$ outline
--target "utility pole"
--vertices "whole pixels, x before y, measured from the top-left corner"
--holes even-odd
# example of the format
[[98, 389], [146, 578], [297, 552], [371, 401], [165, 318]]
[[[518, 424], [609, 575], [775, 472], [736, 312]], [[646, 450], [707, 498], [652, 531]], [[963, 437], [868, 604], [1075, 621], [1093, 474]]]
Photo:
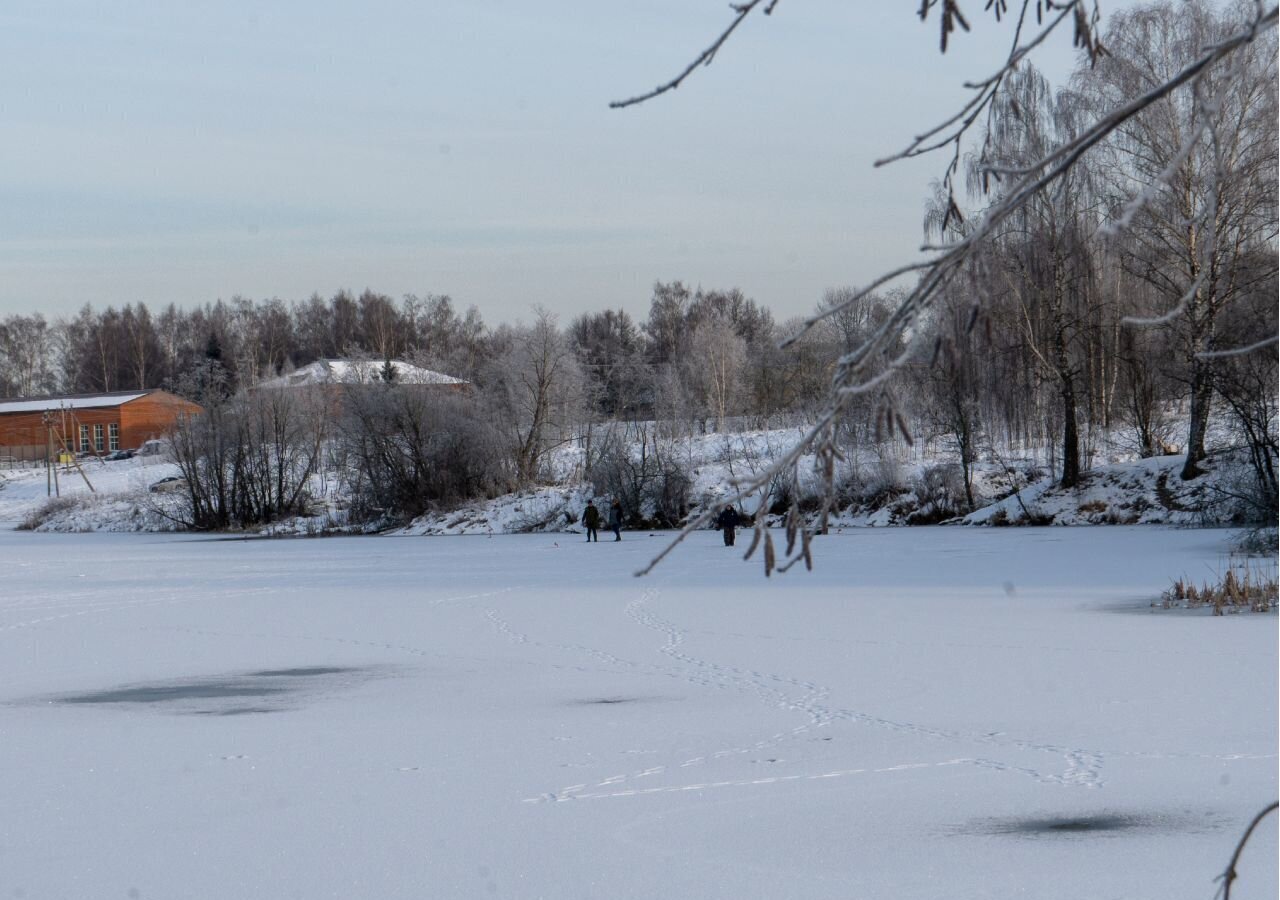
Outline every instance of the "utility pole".
[[[66, 430], [65, 425], [67, 410], [61, 409], [62, 428], [56, 428], [51, 413], [47, 411], [42, 417], [47, 427], [48, 463], [52, 470], [52, 485], [55, 493], [58, 489], [58, 480], [54, 455], [54, 449], [55, 430], [57, 434], [57, 442], [70, 461], [75, 467], [91, 492], [97, 493], [66, 439]], [[78, 421], [72, 413], [71, 418], [74, 426], [78, 427]]]

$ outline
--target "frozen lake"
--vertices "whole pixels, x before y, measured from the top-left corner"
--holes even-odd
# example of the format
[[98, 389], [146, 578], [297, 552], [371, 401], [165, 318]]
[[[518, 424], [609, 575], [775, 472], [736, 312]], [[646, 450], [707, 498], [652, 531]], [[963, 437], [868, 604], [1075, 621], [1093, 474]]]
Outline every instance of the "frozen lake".
[[[1246, 822], [1277, 795], [1277, 617], [1151, 612], [1147, 604], [1179, 574], [1204, 579], [1225, 562], [1227, 532], [1103, 527], [1072, 529], [885, 529], [818, 539], [816, 571], [766, 579], [711, 533], [698, 534], [647, 579], [630, 577], [662, 544], [645, 534], [589, 546], [570, 535], [236, 541], [165, 535], [36, 535], [0, 531], [0, 898], [771, 898], [1209, 898]], [[1246, 850], [1235, 900], [1277, 896], [1275, 816]]]

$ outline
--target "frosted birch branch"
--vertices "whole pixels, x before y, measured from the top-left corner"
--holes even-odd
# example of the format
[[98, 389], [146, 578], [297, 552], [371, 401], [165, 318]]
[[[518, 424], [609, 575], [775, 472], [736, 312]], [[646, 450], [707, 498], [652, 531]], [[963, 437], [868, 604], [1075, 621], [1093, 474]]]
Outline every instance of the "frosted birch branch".
[[1224, 350], [1204, 351], [1194, 354], [1198, 359], [1213, 359], [1234, 357], [1247, 355], [1260, 349], [1280, 343], [1280, 335], [1274, 335], [1246, 346]]
[[[746, 0], [746, 2], [730, 5], [735, 15], [728, 27], [680, 73], [673, 79], [645, 93], [623, 100], [610, 102], [609, 107], [616, 109], [637, 105], [679, 87], [698, 67], [710, 65], [721, 48], [750, 13], [766, 0]], [[764, 15], [771, 15], [780, 0], [769, 0], [763, 9]]]

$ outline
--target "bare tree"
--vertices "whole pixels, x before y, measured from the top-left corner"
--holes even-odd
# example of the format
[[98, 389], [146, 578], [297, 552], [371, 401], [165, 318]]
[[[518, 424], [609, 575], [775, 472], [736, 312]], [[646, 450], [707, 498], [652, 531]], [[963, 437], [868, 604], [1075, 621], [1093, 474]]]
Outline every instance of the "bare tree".
[[412, 320], [405, 325], [415, 335], [416, 349], [408, 355], [415, 363], [472, 381], [476, 380], [488, 360], [489, 352], [486, 342], [488, 331], [478, 310], [472, 305], [461, 316], [456, 312], [452, 299], [447, 295], [429, 295], [423, 300], [411, 295], [406, 301], [406, 317]]
[[53, 389], [56, 378], [52, 365], [56, 334], [40, 314], [30, 316], [9, 315], [0, 321], [0, 396], [33, 396]]
[[[1082, 473], [1079, 422], [1085, 354], [1082, 347], [1094, 295], [1091, 238], [1097, 222], [1090, 205], [1092, 192], [1088, 166], [1078, 166], [1026, 201], [1009, 218], [1006, 228], [990, 237], [991, 266], [999, 271], [1019, 312], [1020, 331], [1044, 375], [1055, 382], [1061, 405], [1062, 487], [1075, 487]], [[1079, 103], [1072, 92], [1055, 93], [1045, 79], [1027, 63], [1005, 78], [1005, 88], [992, 104], [982, 150], [969, 161], [969, 185], [980, 195], [994, 188], [996, 204], [1003, 198], [999, 183], [990, 177], [991, 170], [1018, 170], [1032, 164], [1064, 140], [1069, 140], [1078, 124]], [[967, 229], [947, 207], [934, 213], [941, 237], [962, 236]], [[950, 221], [951, 228], [942, 232], [943, 223]]]
[[124, 345], [129, 369], [131, 386], [141, 389], [155, 386], [156, 381], [155, 377], [159, 353], [158, 340], [153, 322], [148, 309], [144, 304], [137, 304], [136, 308], [127, 303], [121, 314], [121, 329], [125, 341]]
[[692, 298], [691, 292], [679, 280], [668, 284], [657, 282], [654, 287], [648, 319], [644, 327], [647, 335], [650, 359], [656, 366], [676, 360], [687, 346], [688, 309]]
[[653, 422], [615, 422], [605, 427], [603, 434], [593, 449], [590, 464], [591, 480], [596, 491], [618, 499], [627, 521], [636, 527], [675, 527], [686, 515], [692, 480], [675, 451], [671, 439], [662, 437]]
[[569, 342], [558, 328], [556, 317], [545, 309], [536, 308], [534, 325], [513, 330], [508, 338], [509, 349], [491, 363], [485, 386], [499, 420], [510, 433], [517, 480], [525, 485], [534, 480], [547, 453], [552, 449], [570, 440], [583, 403], [583, 377]]
[[169, 431], [171, 451], [185, 481], [184, 501], [176, 517], [185, 527], [202, 530], [221, 529], [266, 523], [304, 510], [311, 476], [318, 468], [327, 428], [328, 399], [322, 392], [295, 388], [259, 391], [230, 398], [218, 383], [226, 374], [220, 367], [209, 365], [188, 378], [184, 393], [200, 398], [204, 405], [203, 414], [180, 419]]
[[294, 342], [294, 325], [288, 309], [282, 301], [276, 297], [257, 305], [255, 312], [255, 337], [260, 349], [258, 355], [263, 368], [261, 374], [263, 378], [272, 378], [281, 374], [290, 356], [291, 346]]
[[[1235, 438], [1247, 454], [1249, 477], [1236, 479], [1224, 489], [1233, 494], [1241, 514], [1251, 522], [1274, 525], [1280, 505], [1280, 490], [1277, 485], [1276, 461], [1280, 446], [1277, 436], [1277, 423], [1280, 418], [1280, 399], [1276, 394], [1278, 360], [1275, 352], [1248, 352], [1218, 357], [1215, 378], [1216, 389], [1230, 415]], [[1271, 267], [1272, 277], [1263, 281], [1224, 312], [1223, 329], [1244, 345], [1257, 344], [1276, 334], [1277, 326], [1276, 296], [1280, 281]], [[1267, 269], [1275, 264], [1269, 254], [1258, 254], [1258, 265]]]
[[406, 323], [389, 297], [366, 289], [358, 300], [361, 333], [363, 337], [363, 347], [375, 358], [385, 361], [392, 360], [402, 352]]
[[726, 416], [739, 412], [746, 393], [744, 379], [747, 344], [727, 318], [716, 316], [705, 318], [696, 325], [689, 339], [689, 351], [683, 362], [683, 375], [694, 396], [698, 397], [700, 406], [715, 418], [717, 431], [724, 431]]
[[596, 407], [601, 414], [616, 417], [633, 413], [643, 391], [639, 382], [643, 377], [643, 368], [637, 365], [643, 348], [642, 335], [630, 316], [624, 309], [585, 313], [573, 320], [568, 330], [581, 366], [590, 382], [596, 386]]
[[295, 365], [303, 365], [332, 354], [329, 351], [330, 319], [330, 310], [324, 299], [317, 293], [313, 293], [307, 300], [293, 304], [291, 311], [296, 341], [290, 361]]
[[[1222, 65], [1207, 68], [1197, 76], [1193, 89], [1165, 94], [1120, 124], [1103, 150], [1109, 159], [1097, 169], [1109, 176], [1112, 207], [1132, 248], [1121, 257], [1129, 271], [1150, 284], [1163, 299], [1165, 310], [1149, 320], [1174, 327], [1182, 344], [1190, 408], [1184, 480], [1199, 475], [1218, 362], [1220, 314], [1250, 285], [1244, 262], [1255, 248], [1271, 244], [1276, 236], [1277, 99], [1275, 46], [1271, 40], [1243, 45]], [[1111, 53], [1078, 79], [1099, 110], [1110, 108], [1156, 83], [1166, 82], [1204, 53], [1202, 49], [1228, 40], [1252, 19], [1261, 19], [1261, 8], [1251, 3], [1238, 3], [1222, 14], [1201, 0], [1177, 4], [1163, 2], [1115, 14], [1106, 37]]]
[[360, 331], [358, 306], [348, 291], [343, 290], [336, 293], [330, 300], [329, 332], [324, 356], [337, 357], [344, 357], [362, 349], [359, 338]]
[[979, 398], [981, 355], [977, 347], [978, 337], [968, 325], [972, 309], [966, 297], [948, 297], [936, 314], [950, 317], [952, 322], [937, 327], [943, 336], [936, 345], [932, 357], [917, 368], [922, 384], [924, 418], [934, 434], [951, 445], [959, 459], [967, 508], [966, 512], [976, 508], [972, 470], [978, 459], [983, 432]]
[[353, 517], [363, 520], [405, 520], [438, 507], [480, 497], [493, 496], [514, 486], [513, 472], [504, 449], [502, 433], [468, 395], [429, 386], [382, 383], [344, 389], [337, 439], [351, 491]]

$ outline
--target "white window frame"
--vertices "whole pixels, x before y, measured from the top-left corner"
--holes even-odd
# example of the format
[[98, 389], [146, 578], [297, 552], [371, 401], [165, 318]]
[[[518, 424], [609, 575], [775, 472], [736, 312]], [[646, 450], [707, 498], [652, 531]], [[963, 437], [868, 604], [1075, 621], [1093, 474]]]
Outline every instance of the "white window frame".
[[104, 451], [104, 429], [102, 424], [93, 424], [93, 441], [94, 451], [100, 453]]
[[79, 426], [79, 452], [89, 452], [90, 448], [90, 437], [89, 426], [83, 424]]
[[108, 428], [108, 450], [113, 452], [120, 450], [119, 441], [119, 423], [109, 423]]

